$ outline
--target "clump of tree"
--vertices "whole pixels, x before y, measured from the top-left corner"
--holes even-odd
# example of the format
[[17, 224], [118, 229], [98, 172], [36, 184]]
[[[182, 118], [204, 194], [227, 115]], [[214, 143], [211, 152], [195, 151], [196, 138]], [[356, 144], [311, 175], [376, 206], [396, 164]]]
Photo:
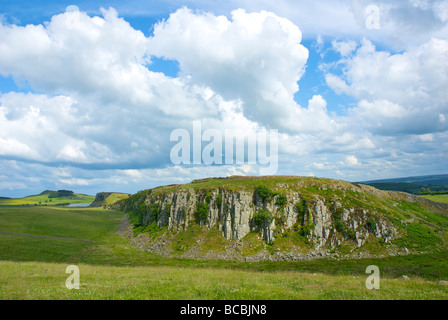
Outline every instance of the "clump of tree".
[[252, 218], [252, 222], [258, 230], [262, 230], [264, 234], [265, 239], [268, 244], [272, 244], [272, 240], [270, 236], [269, 228], [274, 219], [274, 214], [273, 216], [272, 212], [267, 209], [258, 209], [254, 214]]
[[150, 224], [154, 222], [157, 222], [160, 216], [161, 212], [160, 208], [158, 203], [154, 202], [155, 203], [152, 203], [148, 206], [149, 218], [148, 224]]
[[130, 222], [133, 226], [135, 228], [139, 227], [143, 225], [143, 218], [147, 211], [145, 201], [148, 195], [151, 194], [151, 190], [144, 190], [138, 192], [135, 194], [128, 197], [123, 204], [123, 209], [124, 207], [128, 215]]
[[313, 225], [312, 217], [309, 213], [309, 201], [305, 198], [301, 199], [303, 200], [296, 202], [295, 207], [297, 212], [298, 222], [300, 224], [299, 229], [299, 234], [302, 236], [307, 237], [312, 234], [311, 233], [314, 228], [314, 223]]
[[433, 186], [429, 185], [425, 187], [421, 187], [420, 191], [417, 193], [420, 195], [433, 195], [444, 194], [448, 194], [448, 188], [445, 186]]
[[256, 227], [261, 228], [265, 228], [269, 226], [272, 222], [274, 219], [272, 212], [266, 209], [259, 209], [254, 213], [253, 220], [253, 221]]
[[255, 188], [255, 192], [262, 200], [265, 203], [271, 202], [273, 199], [277, 194], [278, 193], [276, 193], [268, 188], [268, 187], [262, 185]]
[[206, 202], [197, 202], [195, 215], [198, 223], [206, 223], [208, 222], [208, 218], [209, 204]]
[[353, 240], [357, 239], [356, 238], [356, 234], [354, 230], [349, 228], [344, 224], [342, 220], [343, 208], [339, 207], [340, 208], [333, 208], [333, 213], [334, 225], [337, 232], [341, 233], [344, 237]]
[[308, 213], [308, 208], [307, 201], [306, 199], [302, 199], [302, 200], [296, 203], [295, 206], [297, 213], [298, 220], [303, 226], [306, 213]]
[[46, 193], [48, 194], [48, 198], [52, 198], [67, 197], [72, 197], [76, 196], [73, 191], [67, 190], [59, 190], [57, 191], [47, 191]]
[[216, 205], [219, 209], [221, 207], [223, 199], [222, 200], [222, 195], [220, 194], [218, 194], [216, 198]]
[[371, 215], [367, 220], [365, 226], [368, 231], [372, 233], [376, 232], [377, 228], [376, 221]]
[[282, 208], [286, 205], [287, 201], [287, 198], [285, 194], [283, 193], [278, 193], [278, 196], [276, 201], [275, 204], [281, 208]]

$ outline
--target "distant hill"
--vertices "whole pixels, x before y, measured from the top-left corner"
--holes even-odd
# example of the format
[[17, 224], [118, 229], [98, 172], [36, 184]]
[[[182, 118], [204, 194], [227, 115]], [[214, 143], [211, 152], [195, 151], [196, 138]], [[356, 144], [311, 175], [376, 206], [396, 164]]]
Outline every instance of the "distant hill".
[[74, 193], [73, 191], [67, 190], [60, 190], [56, 191], [50, 190], [46, 190], [37, 195], [32, 195], [21, 198], [12, 198], [0, 197], [0, 205], [5, 206], [32, 205], [37, 206], [41, 205], [44, 206], [65, 205], [79, 203], [90, 203], [94, 201], [94, 196], [87, 195]]
[[74, 192], [69, 190], [62, 190], [54, 191], [50, 190], [46, 190], [41, 193], [40, 194], [40, 195], [44, 195], [47, 194], [49, 198], [54, 198], [76, 196]]
[[395, 183], [411, 183], [421, 185], [445, 186], [448, 186], [448, 174], [441, 174], [439, 175], [414, 176], [407, 177], [393, 178], [388, 179], [372, 180], [368, 181], [360, 182], [365, 184], [374, 183], [388, 182]]
[[414, 194], [418, 194], [422, 192], [422, 189], [424, 186], [416, 184], [410, 183], [388, 182], [374, 182], [370, 183], [363, 183], [374, 187], [381, 190], [392, 191], [400, 191]]
[[448, 193], [448, 174], [443, 174], [439, 175], [415, 176], [407, 177], [386, 179], [357, 182], [364, 184], [369, 185], [381, 190], [397, 191], [401, 191], [414, 194], [427, 194]]

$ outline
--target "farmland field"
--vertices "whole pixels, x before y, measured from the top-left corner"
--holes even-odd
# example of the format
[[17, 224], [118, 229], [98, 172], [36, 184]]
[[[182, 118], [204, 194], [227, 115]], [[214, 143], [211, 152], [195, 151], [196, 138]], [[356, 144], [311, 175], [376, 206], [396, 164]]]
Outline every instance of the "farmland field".
[[433, 201], [444, 203], [448, 203], [448, 194], [440, 194], [436, 195], [422, 195], [422, 197], [426, 198]]

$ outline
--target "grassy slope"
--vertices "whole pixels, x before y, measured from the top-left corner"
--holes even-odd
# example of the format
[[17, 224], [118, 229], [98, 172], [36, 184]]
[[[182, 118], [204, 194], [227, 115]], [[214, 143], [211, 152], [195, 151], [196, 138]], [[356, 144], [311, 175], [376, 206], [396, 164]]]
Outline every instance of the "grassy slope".
[[106, 198], [103, 204], [107, 206], [110, 206], [114, 204], [119, 201], [120, 201], [129, 197], [129, 194], [121, 193], [113, 193], [108, 197]]
[[49, 194], [41, 194], [39, 195], [34, 195], [21, 198], [5, 199], [0, 199], [0, 206], [9, 206], [32, 205], [45, 205], [50, 206], [59, 204], [64, 203], [89, 203], [93, 201], [95, 197], [87, 195], [81, 194], [75, 194], [76, 198], [71, 197], [67, 197], [49, 198]]
[[[46, 207], [30, 207], [16, 208], [0, 207], [0, 231], [17, 232], [76, 238], [92, 239], [94, 242], [81, 242], [0, 234], [0, 299], [397, 299], [448, 299], [448, 287], [437, 285], [438, 279], [448, 279], [448, 255], [446, 251], [425, 255], [342, 261], [324, 259], [311, 261], [285, 262], [265, 262], [255, 263], [231, 261], [205, 261], [165, 258], [132, 247], [125, 239], [119, 237], [116, 233], [122, 213], [97, 209], [81, 209]], [[373, 291], [365, 289], [365, 268], [372, 264], [378, 265], [382, 273], [381, 290]], [[68, 264], [80, 265], [81, 279], [81, 290], [70, 290], [65, 289], [65, 269]], [[411, 280], [400, 279], [401, 274], [407, 274]]]
[[350, 276], [344, 275], [330, 276], [323, 274], [310, 274], [292, 271], [283, 271], [271, 273], [262, 273], [254, 271], [234, 270], [210, 268], [204, 269], [200, 268], [154, 267], [149, 266], [139, 267], [112, 267], [80, 265], [80, 290], [67, 290], [64, 285], [67, 276], [64, 265], [56, 264], [0, 262], [2, 287], [1, 299], [172, 299], [224, 299], [228, 300], [283, 299], [447, 299], [448, 288], [422, 279], [381, 279], [381, 290], [366, 290], [365, 285], [365, 276]]
[[192, 189], [196, 190], [203, 189], [201, 190], [224, 188], [228, 190], [249, 190], [262, 185], [271, 188], [275, 188], [278, 183], [287, 184], [292, 184], [305, 182], [314, 183], [312, 182], [331, 183], [337, 181], [335, 180], [322, 178], [306, 177], [283, 176], [261, 177], [235, 177], [223, 179], [224, 178], [210, 178], [195, 180], [188, 184], [172, 185], [158, 187], [153, 189], [153, 192], [158, 193], [167, 192], [182, 189]]
[[66, 261], [72, 257], [76, 257], [85, 249], [115, 230], [122, 214], [94, 209], [74, 209], [55, 207], [0, 207], [0, 231], [69, 238], [89, 239], [95, 241], [91, 243], [83, 241], [69, 241], [36, 237], [20, 236], [8, 234], [0, 234], [1, 249], [0, 254], [0, 259], [19, 261], [48, 261], [57, 262]]
[[430, 200], [443, 203], [448, 203], [448, 194], [442, 194], [438, 195], [422, 195], [422, 197], [423, 197]]

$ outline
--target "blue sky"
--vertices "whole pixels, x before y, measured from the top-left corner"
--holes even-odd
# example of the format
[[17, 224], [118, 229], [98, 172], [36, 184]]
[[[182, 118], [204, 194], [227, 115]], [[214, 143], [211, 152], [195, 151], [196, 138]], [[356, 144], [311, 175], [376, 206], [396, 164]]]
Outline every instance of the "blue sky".
[[232, 0], [223, 2], [201, 1], [8, 1], [0, 2], [0, 196], [20, 196], [37, 193], [47, 189], [69, 189], [90, 194], [102, 191], [133, 192], [162, 184], [183, 183], [207, 176], [258, 175], [262, 166], [259, 162], [221, 165], [173, 163], [170, 153], [175, 144], [169, 136], [177, 128], [193, 133], [193, 122], [201, 120], [202, 130], [222, 134], [227, 130], [238, 136], [255, 137], [263, 130], [278, 130], [278, 174], [326, 177], [354, 181], [443, 173], [447, 173], [448, 121], [448, 6], [446, 1], [413, 0], [267, 1]]

